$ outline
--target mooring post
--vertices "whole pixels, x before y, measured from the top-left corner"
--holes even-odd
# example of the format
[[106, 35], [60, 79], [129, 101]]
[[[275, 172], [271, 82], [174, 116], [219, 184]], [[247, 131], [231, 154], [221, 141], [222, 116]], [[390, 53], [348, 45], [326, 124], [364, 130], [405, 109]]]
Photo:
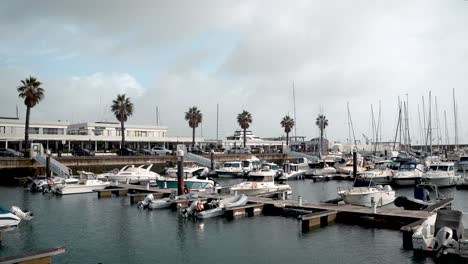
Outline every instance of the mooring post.
[[211, 172], [214, 172], [214, 150], [212, 149], [210, 153], [211, 165]]
[[184, 183], [184, 170], [183, 166], [184, 158], [184, 151], [180, 149], [178, 150], [177, 151], [177, 169], [178, 187], [178, 195], [183, 195]]
[[298, 201], [300, 208], [302, 205], [302, 196], [298, 196]]
[[373, 214], [376, 214], [376, 203], [374, 197], [371, 197], [371, 205]]
[[353, 178], [356, 178], [357, 174], [357, 151], [355, 148], [353, 151]]
[[50, 163], [50, 159], [51, 153], [49, 149], [47, 149], [46, 152], [46, 177], [49, 178], [51, 177]]

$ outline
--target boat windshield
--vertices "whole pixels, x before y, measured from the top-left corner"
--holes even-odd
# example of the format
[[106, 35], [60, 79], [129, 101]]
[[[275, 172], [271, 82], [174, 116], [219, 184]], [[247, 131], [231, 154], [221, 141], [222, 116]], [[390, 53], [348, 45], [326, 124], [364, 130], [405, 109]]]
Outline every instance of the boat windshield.
[[399, 170], [403, 171], [407, 170], [405, 171], [408, 171], [416, 169], [416, 164], [412, 163], [404, 163], [400, 165]]
[[273, 181], [273, 177], [271, 176], [265, 176], [261, 177], [255, 176], [251, 176], [253, 177], [249, 177], [248, 180], [250, 182], [271, 182]]
[[461, 157], [459, 161], [466, 162], [468, 162], [468, 157]]
[[224, 163], [224, 167], [227, 168], [231, 167], [236, 168], [240, 168], [240, 164], [238, 163]]
[[445, 165], [432, 165], [431, 167], [430, 165], [430, 170], [445, 171], [452, 171], [453, 169], [452, 167]]

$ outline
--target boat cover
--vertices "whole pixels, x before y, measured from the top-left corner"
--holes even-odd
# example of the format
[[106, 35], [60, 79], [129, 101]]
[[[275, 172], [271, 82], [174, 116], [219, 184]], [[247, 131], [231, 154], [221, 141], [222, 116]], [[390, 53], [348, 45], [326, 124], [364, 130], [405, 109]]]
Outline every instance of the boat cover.
[[457, 240], [462, 238], [464, 229], [463, 224], [463, 219], [462, 221], [463, 214], [461, 211], [455, 210], [438, 210], [435, 225], [435, 230], [434, 234], [437, 234], [439, 230], [443, 227], [447, 227], [453, 230], [454, 234], [454, 239]]

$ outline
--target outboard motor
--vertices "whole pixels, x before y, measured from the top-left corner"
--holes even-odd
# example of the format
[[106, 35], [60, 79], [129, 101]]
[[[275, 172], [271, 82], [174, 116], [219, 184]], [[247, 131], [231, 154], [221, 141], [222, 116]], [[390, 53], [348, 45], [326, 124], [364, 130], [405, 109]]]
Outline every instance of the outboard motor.
[[150, 202], [151, 203], [154, 199], [154, 196], [152, 194], [148, 194], [145, 198], [144, 200], [139, 202], [137, 207], [140, 209], [146, 208]]
[[26, 210], [23, 212], [20, 208], [16, 206], [12, 206], [10, 210], [11, 212], [23, 220], [29, 221], [30, 220], [33, 218], [33, 213]]
[[434, 249], [437, 253], [437, 257], [441, 255], [442, 254], [447, 254], [447, 253], [446, 249], [454, 247], [454, 244], [457, 243], [453, 238], [453, 232], [450, 228], [446, 227], [442, 227], [437, 233], [435, 239], [436, 241]]

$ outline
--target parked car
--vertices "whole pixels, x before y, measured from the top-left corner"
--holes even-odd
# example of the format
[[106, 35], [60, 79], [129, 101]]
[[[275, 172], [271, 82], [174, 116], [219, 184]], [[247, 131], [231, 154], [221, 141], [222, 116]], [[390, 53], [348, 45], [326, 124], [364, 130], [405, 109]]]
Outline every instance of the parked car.
[[226, 154], [251, 154], [251, 152], [247, 149], [239, 147], [233, 147], [233, 148], [226, 150], [225, 151]]
[[7, 148], [5, 149], [0, 149], [0, 156], [7, 157], [23, 157], [24, 155], [23, 153], [16, 151], [12, 149]]
[[252, 147], [250, 150], [251, 153], [254, 154], [260, 154], [264, 153], [264, 149], [261, 147]]
[[138, 153], [145, 155], [157, 155], [157, 153], [150, 149], [140, 148], [139, 150], [138, 148]]
[[164, 147], [153, 147], [151, 150], [156, 153], [158, 154], [156, 155], [171, 155], [172, 153], [172, 151], [167, 149]]
[[78, 148], [78, 149], [73, 150], [73, 153], [71, 153], [75, 156], [95, 156], [95, 152], [87, 149], [82, 148]]
[[137, 155], [137, 152], [131, 149], [127, 148], [122, 148], [117, 151], [117, 155], [122, 156], [133, 156]]

